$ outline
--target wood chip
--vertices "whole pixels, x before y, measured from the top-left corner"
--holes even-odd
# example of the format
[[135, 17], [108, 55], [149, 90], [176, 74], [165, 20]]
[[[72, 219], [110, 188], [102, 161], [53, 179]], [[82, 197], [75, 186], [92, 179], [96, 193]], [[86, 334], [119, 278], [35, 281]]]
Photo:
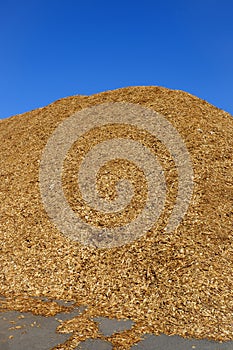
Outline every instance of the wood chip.
[[[74, 300], [76, 305], [89, 305], [81, 316], [59, 325], [61, 331], [73, 331], [72, 336], [59, 349], [74, 349], [80, 341], [90, 337], [104, 339], [98, 331], [98, 327], [90, 318], [99, 316], [122, 319], [130, 318], [135, 324], [132, 329], [108, 338], [117, 349], [128, 349], [140, 339], [141, 334], [152, 333], [178, 334], [184, 337], [206, 338], [220, 341], [233, 340], [233, 143], [233, 118], [227, 113], [188, 93], [157, 87], [130, 87], [89, 96], [75, 96], [59, 100], [46, 107], [0, 121], [0, 147], [1, 151], [0, 190], [1, 213], [0, 220], [1, 241], [0, 246], [0, 294], [7, 299], [1, 302], [1, 311], [15, 310], [43, 315], [56, 315], [63, 307], [51, 302], [35, 301], [35, 297], [46, 297], [52, 299]], [[77, 169], [89, 148], [109, 138], [129, 138], [142, 144], [155, 154], [163, 169], [166, 182], [167, 193], [164, 210], [150, 230], [132, 242], [114, 247], [99, 249], [84, 245], [61, 233], [49, 217], [44, 207], [40, 191], [39, 174], [41, 158], [48, 140], [58, 125], [75, 113], [91, 107], [110, 102], [130, 103], [150, 109], [162, 115], [171, 123], [185, 143], [191, 159], [194, 175], [194, 188], [187, 212], [180, 224], [173, 232], [166, 232], [165, 228], [175, 202], [179, 185], [176, 168], [172, 154], [161, 142], [147, 132], [129, 125], [111, 126], [91, 130], [76, 142], [68, 153], [64, 163], [63, 183], [65, 195], [73, 210], [89, 225], [109, 227], [119, 226], [121, 222], [126, 224], [135, 219], [145, 205], [147, 189], [147, 184], [142, 171], [130, 161], [116, 160], [101, 168], [98, 174], [97, 184], [100, 195], [107, 200], [114, 200], [117, 196], [115, 184], [122, 178], [132, 181], [135, 188], [133, 200], [127, 211], [123, 210], [109, 216], [94, 210], [83, 200], [78, 187]]]

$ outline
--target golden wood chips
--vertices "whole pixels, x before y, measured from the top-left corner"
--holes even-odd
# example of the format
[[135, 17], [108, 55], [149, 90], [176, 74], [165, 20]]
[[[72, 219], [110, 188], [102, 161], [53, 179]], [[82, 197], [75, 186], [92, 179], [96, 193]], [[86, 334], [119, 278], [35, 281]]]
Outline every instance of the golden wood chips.
[[[73, 331], [72, 337], [58, 349], [74, 349], [78, 342], [89, 337], [103, 338], [91, 318], [98, 316], [123, 319], [130, 318], [136, 323], [130, 330], [108, 337], [117, 349], [128, 349], [145, 333], [179, 334], [186, 337], [207, 338], [217, 340], [229, 340], [233, 338], [233, 229], [233, 119], [229, 114], [187, 93], [156, 87], [131, 87], [89, 96], [76, 96], [59, 100], [49, 106], [0, 121], [1, 171], [0, 193], [1, 211], [0, 221], [1, 239], [1, 250], [0, 293], [7, 298], [2, 303], [1, 310], [25, 310], [48, 315], [50, 305], [52, 315], [62, 309], [53, 303], [35, 303], [35, 296], [57, 299], [74, 300], [76, 304], [89, 306], [81, 315], [60, 325], [59, 332]], [[184, 143], [190, 158], [193, 172], [193, 183], [192, 194], [187, 203], [187, 210], [178, 226], [171, 232], [165, 230], [179, 194], [179, 181], [184, 171], [179, 174], [176, 162], [176, 152], [170, 152], [177, 141], [170, 132], [170, 151], [158, 137], [147, 130], [145, 117], [145, 127], [140, 128], [125, 121], [92, 127], [78, 138], [69, 149], [64, 160], [61, 182], [66, 200], [72, 210], [87, 225], [110, 229], [127, 225], [138, 217], [147, 203], [150, 186], [146, 172], [151, 163], [149, 155], [143, 171], [134, 161], [135, 146], [128, 150], [129, 158], [115, 157], [114, 146], [109, 147], [109, 154], [115, 158], [102, 164], [100, 160], [102, 150], [91, 158], [82, 174], [92, 183], [92, 173], [96, 172], [96, 186], [103, 203], [112, 203], [112, 213], [102, 214], [87, 203], [89, 199], [85, 181], [79, 183], [78, 171], [84, 163], [88, 152], [107, 140], [121, 140], [119, 145], [131, 145], [140, 144], [158, 159], [160, 169], [156, 184], [160, 184], [163, 173], [166, 186], [166, 196], [159, 202], [160, 186], [156, 195], [158, 202], [150, 202], [149, 209], [161, 205], [162, 210], [147, 232], [124, 241], [124, 235], [115, 237], [115, 243], [97, 248], [98, 239], [93, 236], [93, 245], [84, 245], [61, 232], [46, 211], [41, 190], [40, 166], [47, 143], [59, 125], [76, 113], [104, 103], [123, 103], [133, 110], [135, 105], [162, 115], [177, 132]], [[113, 204], [118, 201], [123, 207], [117, 211]], [[80, 128], [88, 124], [88, 119], [83, 118]], [[93, 120], [101, 120], [101, 115], [95, 115]], [[129, 181], [132, 186], [127, 187], [123, 181]], [[88, 234], [83, 232], [84, 242]]]

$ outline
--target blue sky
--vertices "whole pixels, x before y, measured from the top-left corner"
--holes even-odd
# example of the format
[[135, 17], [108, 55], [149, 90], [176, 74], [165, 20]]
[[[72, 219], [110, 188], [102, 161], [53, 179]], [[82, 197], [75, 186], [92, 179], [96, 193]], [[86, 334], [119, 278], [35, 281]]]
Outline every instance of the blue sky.
[[9, 0], [0, 2], [0, 43], [1, 47], [0, 64], [0, 119], [44, 106], [60, 98], [78, 94], [86, 95], [117, 88], [136, 85], [154, 85], [187, 91], [233, 114], [233, 0], [181, 0], [127, 1], [59, 0]]

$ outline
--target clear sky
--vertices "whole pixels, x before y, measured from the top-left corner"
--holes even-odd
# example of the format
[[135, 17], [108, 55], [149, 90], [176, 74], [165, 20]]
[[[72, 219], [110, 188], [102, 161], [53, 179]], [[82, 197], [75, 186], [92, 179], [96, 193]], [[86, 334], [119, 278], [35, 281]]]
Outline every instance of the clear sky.
[[127, 0], [110, 1], [76, 0], [1, 0], [0, 5], [0, 119], [44, 106], [60, 98], [78, 94], [86, 95], [117, 88], [136, 85], [154, 85], [183, 90], [202, 98], [233, 115], [233, 0]]

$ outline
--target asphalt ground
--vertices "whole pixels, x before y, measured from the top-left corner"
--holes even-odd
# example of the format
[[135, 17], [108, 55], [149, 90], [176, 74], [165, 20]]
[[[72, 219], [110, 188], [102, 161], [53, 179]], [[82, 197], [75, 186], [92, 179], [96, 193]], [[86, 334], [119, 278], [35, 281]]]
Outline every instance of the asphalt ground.
[[[7, 311], [0, 313], [0, 350], [50, 350], [54, 347], [65, 342], [71, 335], [56, 332], [56, 328], [60, 325], [60, 322], [70, 319], [81, 314], [85, 307], [74, 308], [70, 313], [60, 313], [51, 317], [37, 316], [29, 312]], [[233, 350], [233, 341], [224, 342], [222, 343], [208, 340], [186, 339], [179, 336], [168, 336], [163, 334], [159, 336], [155, 336], [150, 334], [142, 335], [142, 340], [131, 348], [131, 350], [194, 350]], [[116, 332], [120, 332], [131, 328], [133, 322], [129, 320], [118, 320], [98, 317], [93, 319], [98, 325], [100, 333], [106, 337], [110, 336]], [[110, 350], [113, 348], [110, 342], [97, 339], [88, 339], [80, 344], [75, 348], [78, 350]]]

